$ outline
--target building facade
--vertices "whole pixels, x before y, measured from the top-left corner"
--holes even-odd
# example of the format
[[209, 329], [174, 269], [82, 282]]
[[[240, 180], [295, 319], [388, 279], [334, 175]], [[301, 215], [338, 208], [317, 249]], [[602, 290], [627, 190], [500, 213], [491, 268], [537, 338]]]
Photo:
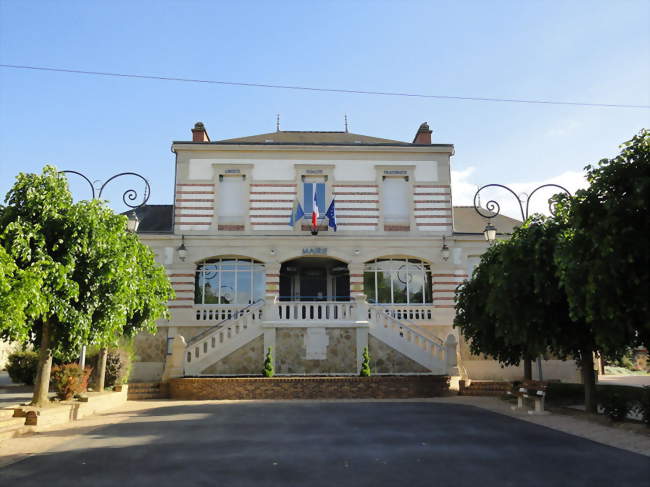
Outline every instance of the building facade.
[[[140, 238], [153, 249], [159, 262], [165, 266], [177, 296], [169, 305], [171, 319], [160, 321], [157, 336], [141, 335], [136, 340], [138, 360], [134, 367], [133, 380], [155, 380], [172, 375], [259, 375], [266, 351], [271, 348], [277, 374], [358, 374], [363, 348], [369, 347], [374, 373], [433, 373], [485, 378], [519, 376], [521, 372], [469, 354], [466, 345], [453, 326], [455, 289], [469, 274], [487, 247], [482, 232], [486, 223], [470, 208], [452, 206], [450, 171], [453, 144], [431, 144], [431, 129], [422, 123], [411, 143], [365, 136], [346, 132], [277, 132], [212, 142], [201, 122], [192, 128], [192, 140], [172, 142], [176, 159], [174, 205], [151, 205], [138, 209]], [[545, 378], [575, 379], [575, 364], [547, 360]], [[517, 221], [501, 216], [492, 220], [503, 234], [510, 232]], [[325, 214], [334, 206], [336, 231]], [[310, 224], [313, 210], [319, 213], [317, 231]]]

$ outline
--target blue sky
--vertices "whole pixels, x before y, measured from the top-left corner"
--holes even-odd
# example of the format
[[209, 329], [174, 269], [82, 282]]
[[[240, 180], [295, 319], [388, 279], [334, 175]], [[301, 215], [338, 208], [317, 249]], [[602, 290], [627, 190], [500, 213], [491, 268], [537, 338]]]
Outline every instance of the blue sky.
[[[235, 2], [182, 1], [100, 2], [16, 1], [0, 0], [0, 63], [222, 80], [447, 95], [650, 105], [650, 1], [547, 1], [433, 2], [407, 1]], [[280, 113], [283, 130], [342, 130], [344, 113], [348, 114], [351, 132], [410, 141], [421, 121], [429, 121], [435, 142], [456, 144], [453, 161], [455, 204], [467, 203], [476, 186], [493, 182], [513, 185], [518, 192], [542, 182], [557, 181], [576, 189], [584, 165], [615, 154], [619, 144], [650, 123], [650, 110], [440, 100], [307, 92], [98, 77], [0, 68], [0, 194], [5, 195], [18, 171], [39, 171], [45, 162], [80, 171], [102, 181], [120, 171], [139, 171], [152, 182], [152, 203], [172, 203], [173, 162], [170, 141], [189, 139], [191, 126], [201, 119], [213, 140], [274, 131], [276, 113]], [[85, 188], [75, 183], [73, 190], [80, 196]]]

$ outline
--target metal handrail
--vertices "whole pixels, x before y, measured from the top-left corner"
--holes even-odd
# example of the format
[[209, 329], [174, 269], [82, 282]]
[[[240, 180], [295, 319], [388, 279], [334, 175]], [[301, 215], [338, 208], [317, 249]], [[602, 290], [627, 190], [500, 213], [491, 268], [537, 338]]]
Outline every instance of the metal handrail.
[[195, 336], [190, 339], [187, 343], [187, 345], [193, 344], [205, 337], [209, 335], [214, 331], [220, 328], [228, 322], [238, 319], [242, 316], [251, 308], [260, 304], [260, 303], [264, 304], [264, 299], [259, 299], [239, 310], [235, 310], [231, 318], [227, 318], [207, 329]]

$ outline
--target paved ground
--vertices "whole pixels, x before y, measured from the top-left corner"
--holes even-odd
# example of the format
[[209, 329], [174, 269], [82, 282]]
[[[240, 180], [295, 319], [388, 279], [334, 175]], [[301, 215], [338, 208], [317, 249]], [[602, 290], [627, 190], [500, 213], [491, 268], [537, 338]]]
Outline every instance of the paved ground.
[[233, 403], [204, 402], [177, 404], [169, 402], [163, 407], [140, 411], [122, 422], [95, 429], [44, 452], [0, 469], [0, 485], [97, 486], [192, 486], [196, 485], [243, 486], [435, 486], [539, 486], [610, 486], [641, 485], [650, 474], [648, 457], [607, 446], [537, 425], [467, 405], [441, 402], [253, 402]]

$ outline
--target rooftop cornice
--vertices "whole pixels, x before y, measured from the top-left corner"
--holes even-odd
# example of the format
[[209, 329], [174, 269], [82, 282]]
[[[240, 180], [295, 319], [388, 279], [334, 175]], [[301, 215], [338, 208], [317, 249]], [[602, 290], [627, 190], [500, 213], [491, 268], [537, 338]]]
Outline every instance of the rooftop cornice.
[[413, 144], [342, 144], [279, 143], [245, 143], [207, 142], [173, 141], [171, 148], [172, 152], [179, 150], [194, 151], [310, 151], [316, 152], [320, 151], [355, 152], [397, 152], [440, 153], [454, 154], [454, 144], [427, 144], [423, 145]]

